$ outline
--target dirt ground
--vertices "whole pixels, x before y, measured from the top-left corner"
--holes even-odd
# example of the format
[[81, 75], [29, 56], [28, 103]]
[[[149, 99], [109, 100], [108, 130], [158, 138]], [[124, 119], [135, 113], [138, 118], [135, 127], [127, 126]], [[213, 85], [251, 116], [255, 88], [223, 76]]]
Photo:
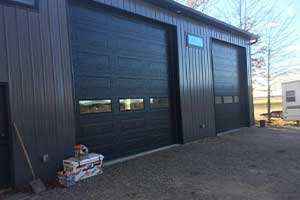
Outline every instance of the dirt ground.
[[[262, 120], [267, 120], [267, 118], [268, 117], [260, 115], [267, 113], [267, 108], [266, 99], [260, 100], [255, 99], [254, 109], [255, 121], [256, 125], [259, 126], [259, 121]], [[271, 121], [272, 123], [268, 125], [272, 127], [288, 127], [286, 128], [300, 127], [300, 125], [295, 121], [288, 121], [284, 120], [281, 118], [272, 118]], [[282, 111], [282, 107], [281, 98], [273, 98], [272, 100], [271, 111]]]
[[127, 200], [202, 200], [300, 200], [300, 130], [274, 129], [253, 129], [241, 130], [233, 134], [220, 137], [207, 139], [177, 147], [122, 163], [110, 166], [104, 169], [104, 174], [81, 182], [72, 188], [66, 189], [57, 188], [49, 191], [40, 196], [34, 196], [32, 200], [55, 200], [62, 199], [67, 200], [76, 199], [80, 200], [84, 199]]

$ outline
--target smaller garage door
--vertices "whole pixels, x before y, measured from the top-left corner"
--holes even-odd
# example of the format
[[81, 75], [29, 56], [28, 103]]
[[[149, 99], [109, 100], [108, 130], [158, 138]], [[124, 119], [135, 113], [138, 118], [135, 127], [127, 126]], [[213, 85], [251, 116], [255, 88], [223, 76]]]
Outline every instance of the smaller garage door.
[[214, 84], [215, 96], [215, 104], [216, 124], [216, 128], [218, 133], [243, 127], [247, 126], [247, 119], [248, 113], [246, 108], [247, 102], [247, 87], [246, 89], [247, 79], [245, 73], [246, 65], [244, 61], [245, 52], [241, 48], [221, 42], [214, 41], [212, 49], [213, 57]]

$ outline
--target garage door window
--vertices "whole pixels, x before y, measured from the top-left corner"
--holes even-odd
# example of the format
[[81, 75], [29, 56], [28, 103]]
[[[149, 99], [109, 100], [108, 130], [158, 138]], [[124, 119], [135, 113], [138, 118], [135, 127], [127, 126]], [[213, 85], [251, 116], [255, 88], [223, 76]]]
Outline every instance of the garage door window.
[[215, 96], [215, 104], [222, 104], [222, 96]]
[[234, 96], [234, 103], [239, 103], [240, 102], [239, 97], [240, 96]]
[[150, 108], [153, 109], [160, 109], [167, 108], [169, 107], [169, 103], [168, 98], [150, 98]]
[[143, 110], [144, 108], [144, 99], [142, 98], [139, 98], [135, 99], [119, 99], [120, 111], [126, 111]]
[[286, 102], [295, 102], [296, 101], [295, 92], [296, 91], [287, 91], [286, 94]]
[[80, 112], [81, 114], [96, 113], [101, 113], [112, 112], [112, 107], [111, 100], [109, 99], [105, 100], [83, 100], [79, 101], [80, 108]]
[[224, 103], [225, 104], [229, 104], [233, 103], [233, 97], [231, 96], [225, 96], [223, 97]]

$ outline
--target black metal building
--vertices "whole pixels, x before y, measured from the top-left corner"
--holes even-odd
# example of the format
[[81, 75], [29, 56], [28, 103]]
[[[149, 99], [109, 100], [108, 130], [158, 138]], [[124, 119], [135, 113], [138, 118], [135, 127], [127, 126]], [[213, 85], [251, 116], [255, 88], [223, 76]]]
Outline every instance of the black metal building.
[[73, 144], [80, 143], [87, 145], [91, 151], [103, 153], [109, 160], [177, 143], [185, 143], [207, 137], [213, 137], [218, 133], [253, 125], [253, 115], [250, 56], [250, 45], [256, 36], [169, 0], [0, 0], [0, 188], [26, 183], [31, 177], [12, 123], [16, 124], [28, 149], [34, 168], [38, 175], [46, 180], [53, 178], [63, 159], [73, 154]]

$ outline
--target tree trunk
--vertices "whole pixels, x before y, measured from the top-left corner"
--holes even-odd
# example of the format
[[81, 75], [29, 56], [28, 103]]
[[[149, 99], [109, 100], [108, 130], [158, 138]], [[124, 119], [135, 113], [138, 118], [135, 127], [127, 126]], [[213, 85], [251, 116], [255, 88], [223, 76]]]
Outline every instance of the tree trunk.
[[267, 71], [267, 83], [268, 87], [267, 91], [268, 95], [267, 100], [268, 116], [268, 122], [270, 125], [271, 121], [271, 85], [270, 80], [271, 82], [270, 75], [270, 59], [271, 53], [269, 48], [268, 52], [268, 56]]

